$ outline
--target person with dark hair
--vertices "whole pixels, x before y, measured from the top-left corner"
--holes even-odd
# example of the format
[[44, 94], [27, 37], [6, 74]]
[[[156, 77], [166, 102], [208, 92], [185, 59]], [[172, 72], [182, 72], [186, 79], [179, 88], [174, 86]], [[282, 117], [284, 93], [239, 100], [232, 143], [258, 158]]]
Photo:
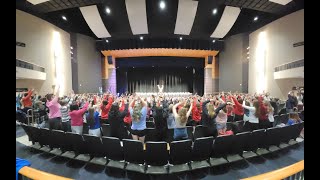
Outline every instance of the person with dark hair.
[[24, 95], [21, 99], [21, 104], [22, 104], [24, 108], [21, 110], [26, 113], [28, 113], [26, 112], [30, 109], [32, 109], [32, 101], [31, 97], [34, 90], [33, 88], [32, 90], [30, 90], [26, 93], [24, 93]]
[[84, 114], [87, 110], [89, 104], [90, 103], [86, 102], [82, 109], [79, 109], [79, 105], [74, 103], [71, 105], [70, 106], [70, 110], [69, 115], [71, 119], [71, 128], [72, 132], [76, 133], [81, 135], [83, 131], [83, 116]]
[[61, 118], [60, 105], [58, 102], [59, 91], [60, 87], [58, 86], [55, 93], [47, 95], [47, 99], [46, 106], [48, 107], [49, 111], [49, 129], [56, 129], [60, 130], [62, 125], [61, 124]]
[[288, 113], [293, 112], [293, 108], [295, 107], [295, 101], [294, 94], [291, 90], [288, 94], [288, 98], [286, 102], [286, 112]]
[[111, 94], [106, 94], [108, 95], [104, 96], [102, 103], [100, 106], [101, 112], [101, 123], [106, 123], [108, 120], [108, 114], [110, 109], [113, 102], [113, 98]]
[[168, 115], [167, 110], [168, 112], [168, 108], [167, 101], [162, 101], [161, 103], [160, 99], [157, 103], [155, 100], [153, 101], [152, 112], [154, 120], [156, 133], [156, 137], [157, 141], [165, 141], [167, 130], [167, 121], [166, 119]]
[[121, 140], [124, 138], [126, 138], [125, 133], [127, 133], [125, 127], [123, 118], [127, 115], [128, 111], [128, 104], [126, 100], [124, 100], [125, 105], [125, 109], [121, 112], [120, 113], [119, 107], [119, 103], [116, 99], [116, 101], [112, 103], [108, 116], [108, 120], [110, 124], [110, 136], [119, 138]]
[[100, 128], [101, 128], [99, 117], [99, 113], [97, 109], [98, 106], [97, 105], [93, 105], [93, 103], [92, 103], [89, 108], [87, 113], [85, 114], [87, 123], [89, 126], [89, 135], [93, 135], [99, 137], [101, 137], [101, 132]]
[[239, 121], [243, 120], [244, 110], [242, 106], [243, 101], [242, 98], [238, 98], [237, 100], [234, 96], [231, 96], [232, 99], [234, 103], [234, 112], [235, 116], [234, 117], [234, 121]]

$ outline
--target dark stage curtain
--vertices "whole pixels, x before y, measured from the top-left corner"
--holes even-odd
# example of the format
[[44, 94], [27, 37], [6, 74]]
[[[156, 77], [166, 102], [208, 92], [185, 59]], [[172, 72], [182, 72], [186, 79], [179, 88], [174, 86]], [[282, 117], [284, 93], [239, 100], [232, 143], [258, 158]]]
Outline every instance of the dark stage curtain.
[[125, 92], [126, 89], [129, 93], [138, 92], [158, 92], [158, 88], [157, 85], [163, 83], [164, 87], [163, 92], [186, 92], [197, 93], [202, 96], [203, 92], [204, 80], [203, 68], [185, 68], [180, 67], [176, 68], [154, 68], [150, 67], [146, 68], [144, 67], [142, 68], [129, 68], [125, 70], [118, 70], [117, 75], [117, 89], [120, 94]]

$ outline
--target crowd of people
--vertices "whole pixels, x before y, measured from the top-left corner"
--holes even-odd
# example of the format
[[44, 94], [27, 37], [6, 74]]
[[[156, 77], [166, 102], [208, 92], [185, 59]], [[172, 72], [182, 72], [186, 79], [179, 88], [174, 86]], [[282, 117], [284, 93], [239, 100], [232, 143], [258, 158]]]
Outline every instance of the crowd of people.
[[[48, 123], [49, 129], [59, 129], [68, 132], [83, 134], [83, 123], [86, 122], [89, 126], [89, 134], [97, 136], [101, 136], [101, 127], [102, 123], [106, 123], [110, 124], [110, 136], [122, 139], [125, 138], [125, 133], [130, 132], [132, 139], [144, 142], [146, 133], [146, 120], [152, 117], [153, 119], [156, 131], [156, 138], [160, 141], [164, 140], [168, 129], [174, 129], [173, 139], [178, 140], [187, 139], [188, 135], [186, 126], [194, 126], [201, 125], [205, 127], [204, 132], [204, 136], [209, 136], [228, 135], [234, 133], [227, 129], [227, 121], [245, 121], [250, 130], [273, 127], [274, 119], [274, 115], [278, 110], [274, 99], [270, 97], [268, 93], [255, 94], [253, 95], [238, 93], [224, 92], [214, 95], [210, 95], [200, 96], [195, 94], [187, 97], [167, 97], [162, 93], [157, 94], [146, 97], [142, 97], [134, 93], [126, 95], [117, 96], [110, 93], [98, 94], [74, 94], [72, 91], [69, 95], [62, 97], [58, 97], [59, 87], [57, 87], [54, 93], [48, 94], [43, 97], [35, 94], [33, 89], [23, 93], [19, 93], [16, 98], [16, 110], [25, 113], [31, 108], [43, 115], [48, 114]], [[303, 97], [300, 90], [296, 96], [293, 92], [289, 92], [286, 104], [286, 109], [289, 114], [288, 126], [301, 121], [297, 115], [297, 111], [303, 110]]]

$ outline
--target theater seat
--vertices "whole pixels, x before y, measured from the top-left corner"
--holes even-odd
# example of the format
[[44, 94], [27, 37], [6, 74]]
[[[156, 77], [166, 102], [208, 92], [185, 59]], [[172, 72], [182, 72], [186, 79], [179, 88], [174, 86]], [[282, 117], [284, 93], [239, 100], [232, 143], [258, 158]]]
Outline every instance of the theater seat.
[[174, 166], [169, 166], [169, 173], [175, 173], [180, 172], [187, 171], [191, 169], [190, 164], [191, 159], [192, 155], [192, 143], [191, 139], [187, 139], [189, 140], [174, 141], [170, 143], [170, 154], [169, 163]]
[[147, 165], [146, 173], [149, 174], [167, 174], [168, 172], [168, 168], [167, 168], [169, 157], [169, 153], [167, 149], [167, 142], [146, 142], [145, 144], [146, 146], [145, 157], [146, 167]]
[[144, 158], [144, 154], [143, 145], [141, 142], [142, 141], [128, 139], [124, 139], [122, 140], [123, 144], [124, 158], [126, 162], [126, 164], [125, 169], [131, 171], [143, 173], [145, 172]]
[[191, 166], [192, 170], [197, 169], [203, 168], [210, 167], [209, 159], [211, 154], [213, 141], [213, 137], [204, 137], [200, 138], [197, 138], [194, 143], [192, 150], [192, 159]]

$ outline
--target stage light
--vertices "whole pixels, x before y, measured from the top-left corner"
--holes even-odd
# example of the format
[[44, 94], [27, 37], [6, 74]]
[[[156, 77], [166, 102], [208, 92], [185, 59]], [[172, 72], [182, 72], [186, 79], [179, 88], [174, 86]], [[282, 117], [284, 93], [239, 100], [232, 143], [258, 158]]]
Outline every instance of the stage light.
[[257, 21], [258, 20], [258, 16], [256, 16], [255, 18], [254, 16], [254, 21]]
[[140, 36], [140, 40], [143, 40], [143, 36]]
[[214, 43], [215, 43], [215, 40], [211, 41]]
[[164, 1], [161, 1], [159, 5], [159, 6], [162, 11], [165, 7], [166, 6]]
[[108, 15], [109, 13], [110, 15], [111, 11], [107, 6], [106, 11]]
[[182, 40], [184, 38], [180, 37], [179, 39]]
[[66, 16], [62, 16], [62, 19], [66, 21], [67, 21], [67, 20]]
[[106, 40], [107, 43], [110, 41]]
[[212, 12], [214, 16], [217, 12], [217, 8], [216, 8], [215, 9], [214, 8]]

